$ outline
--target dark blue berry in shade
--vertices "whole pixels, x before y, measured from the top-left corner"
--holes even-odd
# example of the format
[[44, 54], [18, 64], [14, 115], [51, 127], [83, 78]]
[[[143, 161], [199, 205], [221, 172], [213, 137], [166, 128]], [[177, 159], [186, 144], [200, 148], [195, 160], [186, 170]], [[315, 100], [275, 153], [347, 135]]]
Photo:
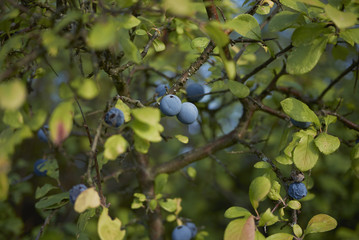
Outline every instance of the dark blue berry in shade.
[[290, 120], [294, 126], [298, 127], [299, 128], [305, 129], [309, 127], [311, 124], [311, 122], [303, 122], [297, 121], [291, 118], [290, 119]]
[[198, 231], [196, 226], [195, 224], [191, 222], [188, 222], [184, 224], [191, 230], [192, 236], [190, 237], [194, 238], [196, 236], [197, 232]]
[[79, 184], [74, 186], [70, 189], [69, 194], [69, 198], [71, 203], [74, 204], [76, 200], [80, 193], [86, 190], [88, 188], [83, 184]]
[[289, 188], [288, 189], [288, 195], [294, 199], [298, 200], [301, 199], [307, 195], [307, 191], [306, 186], [302, 183], [295, 183], [297, 182], [290, 184]]
[[169, 116], [173, 116], [177, 115], [180, 111], [182, 106], [182, 102], [181, 101], [177, 96], [173, 95], [167, 95], [163, 97], [160, 102], [160, 109], [163, 114]]
[[201, 85], [197, 83], [191, 83], [193, 84], [189, 84], [186, 89], [187, 95], [187, 100], [191, 102], [196, 102], [200, 101], [203, 97], [204, 91], [204, 87]]
[[48, 130], [48, 128], [49, 130], [48, 125], [44, 125], [43, 128], [41, 128], [38, 130], [37, 135], [40, 141], [47, 142], [48, 142], [48, 140], [47, 136], [44, 131], [43, 129], [44, 128], [46, 132], [47, 130], [47, 134], [49, 133]]
[[46, 176], [47, 174], [47, 170], [43, 169], [44, 165], [45, 167], [45, 162], [48, 160], [44, 159], [38, 159], [34, 164], [34, 171], [35, 175], [40, 176]]
[[156, 91], [158, 97], [161, 97], [165, 95], [168, 87], [169, 86], [165, 84], [161, 84], [157, 86], [155, 91]]
[[115, 108], [111, 108], [106, 114], [105, 117], [105, 121], [108, 125], [116, 128], [123, 124], [125, 119], [122, 111], [114, 107]]
[[192, 237], [192, 233], [190, 229], [190, 228], [185, 225], [180, 225], [182, 226], [178, 226], [173, 230], [172, 235], [172, 240], [190, 240]]
[[182, 104], [181, 110], [177, 116], [178, 120], [183, 123], [186, 124], [190, 124], [196, 121], [196, 120], [198, 116], [198, 110], [196, 106], [192, 103], [188, 102], [186, 102]]

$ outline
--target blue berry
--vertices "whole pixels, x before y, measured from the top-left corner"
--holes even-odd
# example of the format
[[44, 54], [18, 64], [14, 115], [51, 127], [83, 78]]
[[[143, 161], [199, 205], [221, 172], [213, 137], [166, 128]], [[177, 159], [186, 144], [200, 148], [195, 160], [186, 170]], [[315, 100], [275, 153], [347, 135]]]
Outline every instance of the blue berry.
[[105, 117], [105, 122], [110, 126], [118, 128], [116, 127], [118, 127], [124, 123], [124, 115], [122, 111], [114, 107], [115, 108], [111, 108], [106, 114]]
[[45, 129], [46, 133], [49, 134], [48, 127], [48, 125], [44, 125], [43, 128], [40, 128], [37, 133], [37, 135], [40, 141], [44, 142], [48, 142], [48, 139], [46, 134], [45, 133], [43, 129]]
[[291, 118], [290, 119], [290, 120], [294, 126], [298, 127], [299, 128], [305, 129], [309, 127], [311, 124], [311, 122], [303, 122], [297, 121]]
[[301, 199], [307, 195], [307, 191], [306, 186], [302, 183], [298, 183], [297, 182], [290, 184], [290, 185], [288, 189], [288, 195], [294, 199], [298, 200]]
[[181, 101], [177, 96], [173, 95], [167, 95], [163, 97], [160, 102], [160, 109], [163, 114], [169, 116], [174, 116], [178, 114], [180, 112], [182, 105]]
[[196, 236], [197, 232], [197, 228], [195, 224], [191, 222], [188, 222], [184, 224], [191, 230], [192, 236], [190, 237], [194, 238]]
[[162, 84], [161, 84], [157, 86], [155, 91], [156, 91], [158, 97], [161, 97], [165, 95], [168, 87], [168, 85]]
[[203, 86], [197, 83], [193, 83], [193, 84], [188, 85], [186, 89], [187, 95], [187, 97], [188, 101], [193, 102], [197, 102], [201, 100], [203, 98], [204, 90]]
[[190, 228], [185, 225], [180, 225], [182, 226], [178, 226], [173, 230], [172, 235], [172, 240], [190, 240], [192, 236], [192, 232], [191, 232]]
[[181, 110], [177, 116], [178, 120], [183, 123], [186, 124], [190, 124], [196, 121], [196, 120], [198, 116], [198, 110], [196, 106], [192, 103], [188, 102], [186, 102], [182, 104]]
[[44, 159], [38, 159], [34, 164], [34, 171], [35, 175], [40, 176], [46, 176], [47, 174], [47, 170], [44, 170], [43, 167], [45, 166], [45, 162], [48, 160]]
[[69, 198], [71, 203], [74, 204], [76, 200], [80, 193], [86, 190], [88, 188], [83, 184], [79, 184], [74, 186], [70, 189], [69, 194]]

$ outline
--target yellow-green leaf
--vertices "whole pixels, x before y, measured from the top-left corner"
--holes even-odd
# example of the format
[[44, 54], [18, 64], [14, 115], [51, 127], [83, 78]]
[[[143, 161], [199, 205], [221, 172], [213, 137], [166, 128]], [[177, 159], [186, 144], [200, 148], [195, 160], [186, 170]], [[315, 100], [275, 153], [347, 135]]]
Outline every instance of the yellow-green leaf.
[[181, 142], [185, 144], [187, 144], [189, 140], [187, 136], [181, 135], [175, 135], [176, 138]]
[[3, 117], [3, 122], [8, 125], [14, 128], [18, 128], [22, 126], [24, 122], [24, 120], [22, 115], [20, 111], [14, 110], [6, 110]]
[[126, 232], [125, 230], [121, 230], [121, 225], [122, 225], [121, 221], [117, 218], [116, 217], [113, 221], [111, 218], [108, 214], [108, 208], [103, 208], [103, 210], [99, 219], [98, 224], [98, 233], [101, 240], [123, 240]]
[[351, 27], [355, 25], [357, 20], [357, 15], [354, 13], [346, 11], [346, 12], [341, 11], [335, 8], [329, 4], [326, 4], [324, 9], [327, 15], [335, 24], [337, 26], [342, 29], [345, 28]]
[[292, 118], [297, 121], [304, 122], [313, 122], [318, 126], [320, 126], [320, 122], [318, 118], [314, 112], [304, 103], [294, 98], [287, 98], [280, 103], [285, 113], [289, 115]]
[[50, 118], [49, 125], [49, 127], [50, 137], [54, 144], [59, 145], [70, 135], [72, 129], [73, 123], [73, 114], [74, 110], [73, 108], [72, 101], [66, 101], [68, 102], [63, 102], [58, 105], [53, 112]]
[[225, 211], [224, 216], [227, 218], [235, 218], [244, 217], [246, 218], [252, 215], [247, 209], [241, 207], [233, 206], [235, 207], [231, 207]]
[[320, 133], [318, 136], [314, 141], [316, 146], [318, 147], [319, 151], [327, 155], [332, 153], [336, 151], [339, 147], [340, 145], [340, 141], [337, 137], [330, 135], [326, 133]]
[[158, 108], [146, 107], [142, 108], [137, 108], [132, 110], [132, 115], [139, 121], [145, 123], [149, 125], [155, 125], [159, 123], [160, 121], [161, 116], [160, 111]]
[[232, 94], [239, 98], [244, 98], [248, 96], [250, 92], [249, 88], [245, 85], [239, 82], [231, 80], [229, 80], [228, 83], [228, 87]]
[[26, 89], [24, 85], [19, 79], [15, 79], [15, 80], [8, 81], [0, 83], [0, 108], [5, 109], [11, 110], [15, 110], [22, 106], [26, 98], [27, 94], [27, 93]]
[[117, 102], [115, 107], [122, 111], [124, 115], [125, 119], [125, 122], [127, 122], [131, 120], [131, 110], [123, 101], [119, 99]]
[[277, 234], [270, 235], [270, 236], [265, 239], [267, 240], [292, 240], [294, 236], [290, 234], [286, 233], [275, 233]]
[[106, 140], [105, 144], [105, 148], [104, 155], [107, 159], [111, 160], [115, 160], [119, 155], [125, 152], [128, 146], [128, 143], [125, 138], [124, 138], [120, 135], [113, 135]]
[[89, 46], [95, 49], [104, 49], [112, 45], [116, 42], [117, 30], [116, 24], [114, 20], [109, 20], [106, 22], [99, 22], [95, 24], [89, 34], [88, 39], [87, 41]]
[[259, 202], [265, 198], [269, 192], [271, 188], [271, 184], [269, 179], [266, 177], [261, 176], [254, 179], [251, 183], [249, 189], [249, 195], [250, 201], [254, 209], [257, 209], [259, 205]]
[[75, 202], [74, 207], [75, 211], [79, 213], [81, 213], [90, 208], [96, 208], [100, 206], [100, 198], [97, 191], [93, 188], [89, 188], [84, 191], [80, 193]]
[[329, 231], [335, 229], [337, 225], [337, 221], [335, 219], [328, 215], [324, 214], [318, 214], [311, 218], [311, 219], [308, 223], [307, 227], [304, 234], [317, 233]]

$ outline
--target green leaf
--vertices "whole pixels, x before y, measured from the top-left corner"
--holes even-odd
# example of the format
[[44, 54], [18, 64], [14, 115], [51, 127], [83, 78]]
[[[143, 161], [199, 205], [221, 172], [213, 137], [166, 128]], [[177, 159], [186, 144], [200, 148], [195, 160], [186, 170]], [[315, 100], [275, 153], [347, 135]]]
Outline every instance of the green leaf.
[[267, 240], [292, 240], [294, 236], [290, 234], [286, 233], [275, 233], [277, 234], [270, 235], [270, 236], [265, 239]]
[[268, 25], [268, 30], [272, 32], [276, 32], [285, 30], [285, 29], [293, 27], [297, 24], [305, 22], [304, 21], [304, 19], [302, 15], [298, 13], [289, 11], [282, 11], [275, 15], [271, 20]]
[[36, 208], [46, 210], [59, 208], [68, 203], [69, 195], [69, 193], [68, 192], [65, 192], [61, 193], [45, 197], [39, 200], [35, 205]]
[[293, 51], [289, 53], [287, 63], [287, 69], [288, 73], [293, 74], [302, 74], [306, 73], [310, 71], [315, 67], [321, 56], [324, 51], [327, 44], [328, 38], [317, 38], [310, 44], [300, 45], [297, 47], [295, 47]]
[[164, 174], [160, 174], [156, 176], [155, 181], [155, 190], [156, 194], [162, 192], [168, 180], [168, 174], [162, 173]]
[[155, 126], [159, 123], [161, 118], [160, 111], [158, 108], [146, 107], [144, 108], [137, 108], [132, 110], [132, 114], [136, 120], [150, 125]]
[[313, 122], [318, 126], [320, 126], [320, 122], [318, 118], [314, 112], [304, 103], [294, 98], [287, 98], [280, 103], [285, 113], [289, 115], [292, 118], [297, 121], [306, 122]]
[[297, 224], [295, 224], [291, 227], [293, 227], [293, 233], [296, 235], [294, 236], [300, 237], [302, 236], [303, 232], [302, 228]]
[[315, 165], [319, 157], [319, 154], [317, 149], [314, 143], [314, 139], [313, 136], [308, 135], [303, 137], [302, 137], [294, 150], [293, 155], [293, 161], [295, 165], [299, 170], [303, 171], [307, 171], [313, 168]]
[[6, 110], [3, 117], [3, 122], [11, 127], [16, 128], [18, 128], [22, 126], [24, 122], [23, 116], [22, 115], [20, 111], [14, 110]]
[[99, 50], [104, 49], [111, 46], [116, 43], [117, 39], [117, 35], [118, 29], [114, 20], [111, 19], [106, 22], [97, 22], [93, 27], [89, 34], [87, 41], [89, 46], [92, 48]]
[[326, 126], [330, 126], [329, 125], [336, 122], [337, 118], [336, 116], [328, 115], [323, 118], [323, 119]]
[[340, 37], [344, 39], [346, 41], [351, 45], [354, 46], [354, 43], [359, 43], [359, 28], [355, 28], [353, 29], [347, 29], [340, 31]]
[[268, 208], [264, 213], [260, 215], [260, 219], [258, 225], [259, 226], [270, 226], [274, 224], [279, 221], [279, 220], [278, 216], [276, 216], [272, 213], [270, 208]]
[[5, 172], [0, 172], [0, 200], [2, 201], [7, 199], [9, 188], [9, 180], [6, 172], [4, 173]]
[[125, 15], [119, 15], [117, 20], [120, 25], [126, 29], [131, 29], [139, 25], [142, 22], [139, 19], [132, 15], [127, 14]]
[[288, 207], [292, 208], [290, 209], [299, 210], [301, 207], [301, 203], [299, 201], [295, 200], [292, 200], [287, 203]]
[[117, 218], [116, 217], [113, 221], [111, 218], [108, 214], [108, 208], [103, 208], [103, 210], [98, 221], [98, 228], [97, 228], [99, 236], [101, 240], [112, 240], [117, 239], [115, 240], [120, 240], [124, 239], [126, 231], [125, 230], [121, 230], [121, 225], [122, 225], [121, 221]]
[[125, 121], [126, 122], [130, 121], [131, 119], [131, 109], [120, 99], [119, 99], [116, 104], [115, 107], [122, 111], [124, 113]]
[[205, 48], [208, 44], [210, 40], [206, 37], [200, 37], [193, 39], [191, 43], [192, 48]]
[[162, 199], [158, 201], [159, 205], [165, 210], [169, 212], [175, 212], [177, 208], [177, 201], [174, 199], [168, 199], [164, 200]]
[[253, 166], [256, 168], [261, 169], [270, 168], [271, 166], [268, 162], [260, 161], [258, 162]]
[[58, 52], [66, 47], [68, 43], [68, 39], [64, 38], [61, 37], [52, 30], [47, 29], [43, 31], [42, 36], [42, 42], [49, 54], [49, 55], [53, 56], [57, 56]]
[[231, 81], [235, 78], [236, 74], [236, 67], [235, 62], [231, 60], [227, 60], [225, 55], [223, 49], [220, 49], [220, 55], [224, 64], [227, 75], [229, 80]]
[[47, 171], [46, 175], [50, 177], [55, 179], [55, 180], [59, 181], [59, 169], [58, 164], [56, 159], [46, 159], [48, 160], [44, 162], [42, 168], [41, 166], [41, 171]]
[[38, 199], [44, 196], [50, 191], [54, 189], [58, 189], [59, 188], [50, 184], [45, 184], [45, 185], [41, 187], [37, 187], [35, 195], [35, 198]]
[[250, 201], [254, 209], [257, 209], [259, 205], [259, 202], [265, 198], [269, 192], [271, 188], [271, 185], [270, 180], [266, 177], [265, 177], [261, 176], [263, 177], [258, 177], [253, 180], [250, 185], [249, 190], [249, 195]]
[[91, 208], [80, 214], [80, 215], [77, 222], [77, 232], [80, 233], [84, 231], [85, 231], [86, 226], [88, 222], [91, 218], [95, 216], [96, 212], [96, 209]]
[[273, 200], [278, 201], [276, 200], [282, 199], [280, 193], [281, 186], [279, 182], [274, 180], [271, 184], [271, 188], [268, 194], [268, 197]]
[[170, 12], [176, 15], [183, 16], [190, 16], [194, 14], [194, 9], [192, 4], [190, 0], [181, 0], [180, 5], [179, 2], [176, 0], [165, 0], [163, 4], [165, 5], [163, 7]]
[[47, 115], [46, 111], [40, 109], [36, 111], [31, 115], [31, 117], [26, 123], [33, 131], [37, 130], [42, 127], [45, 122]]
[[79, 213], [81, 213], [85, 211], [90, 208], [96, 208], [100, 206], [100, 198], [98, 192], [93, 188], [89, 188], [79, 194], [75, 202], [74, 206], [74, 210]]
[[324, 232], [329, 231], [335, 229], [337, 225], [337, 221], [335, 219], [328, 215], [324, 214], [318, 214], [311, 218], [311, 220], [309, 221], [307, 226], [305, 230], [305, 234], [316, 233]]
[[224, 214], [224, 217], [229, 218], [243, 218], [241, 217], [247, 218], [252, 215], [247, 209], [240, 207], [235, 206], [227, 209]]
[[139, 199], [137, 198], [135, 198], [132, 203], [131, 205], [131, 209], [138, 209], [144, 207], [144, 206], [143, 202], [139, 201]]
[[222, 47], [227, 45], [229, 42], [229, 38], [227, 34], [225, 34], [220, 23], [212, 21], [205, 26], [205, 31], [216, 44], [218, 47]]
[[230, 222], [226, 228], [225, 231], [224, 236], [224, 240], [255, 240], [255, 227], [254, 218], [255, 217], [251, 216], [250, 217], [241, 219], [237, 219]]
[[326, 4], [324, 8], [327, 16], [333, 21], [338, 28], [342, 29], [351, 27], [355, 25], [357, 20], [357, 15], [351, 12], [345, 12], [338, 10], [329, 4]]
[[188, 167], [187, 169], [187, 173], [189, 176], [190, 177], [193, 179], [195, 179], [197, 173], [196, 169], [192, 167]]
[[239, 98], [244, 98], [248, 96], [250, 92], [249, 88], [245, 85], [239, 82], [231, 80], [229, 80], [228, 83], [228, 88], [231, 92], [234, 95]]
[[[293, 163], [292, 159], [288, 156], [285, 154], [283, 154], [275, 158], [276, 161], [281, 164], [285, 165], [289, 165]], [[293, 148], [294, 150], [294, 144], [292, 149], [290, 148], [288, 148], [289, 146], [287, 148], [286, 148], [288, 152], [290, 152], [291, 155]]]
[[340, 145], [340, 141], [337, 137], [324, 133], [320, 133], [318, 136], [314, 141], [316, 146], [318, 147], [319, 151], [326, 155], [330, 154], [334, 152], [338, 149]]
[[120, 29], [118, 34], [120, 35], [119, 39], [120, 45], [121, 45], [126, 57], [130, 60], [136, 63], [140, 63], [142, 58], [138, 49], [136, 46], [130, 39], [128, 31], [124, 29]]
[[167, 222], [172, 222], [176, 220], [177, 218], [175, 214], [171, 214], [167, 216], [166, 219]]
[[129, 126], [132, 128], [135, 133], [135, 134], [144, 139], [151, 142], [159, 142], [163, 139], [162, 138], [160, 134], [163, 130], [163, 127], [159, 124], [155, 126], [150, 125], [143, 122], [136, 119], [134, 120], [133, 120]]
[[305, 13], [307, 12], [307, 8], [301, 1], [293, 0], [282, 0], [279, 2], [285, 6], [300, 12]]
[[256, 9], [256, 13], [261, 15], [265, 15], [270, 13], [270, 9], [271, 9], [269, 6], [265, 5], [261, 5]]
[[23, 83], [19, 79], [15, 79], [13, 80], [0, 83], [0, 108], [5, 109], [11, 110], [15, 110], [22, 106], [26, 98], [27, 94], [26, 88], [25, 87]]
[[301, 2], [305, 3], [309, 5], [315, 6], [320, 8], [324, 8], [326, 5], [318, 0], [298, 0]]
[[136, 151], [140, 152], [141, 153], [146, 154], [148, 151], [150, 146], [150, 142], [140, 137], [135, 134], [134, 137], [134, 144]]
[[93, 79], [89, 78], [78, 78], [71, 82], [71, 86], [76, 89], [78, 95], [83, 98], [87, 100], [90, 100], [94, 98], [99, 94], [99, 90], [96, 84]]
[[72, 129], [73, 123], [73, 114], [74, 110], [73, 108], [72, 101], [66, 101], [68, 102], [63, 102], [58, 105], [53, 112], [50, 118], [49, 125], [50, 138], [54, 144], [59, 145], [70, 135]]
[[319, 38], [319, 37], [325, 35], [323, 34], [328, 34], [333, 33], [332, 29], [327, 27], [326, 24], [322, 23], [308, 23], [310, 24], [305, 24], [305, 25], [298, 28], [293, 32], [292, 37], [292, 42], [293, 46], [298, 47], [303, 45], [307, 45], [311, 44]]
[[127, 141], [120, 135], [113, 135], [106, 140], [105, 144], [105, 148], [104, 155], [107, 159], [111, 160], [115, 160], [117, 157], [118, 156], [126, 151], [127, 147], [129, 146]]
[[157, 39], [155, 39], [153, 43], [153, 46], [156, 52], [160, 52], [165, 50], [166, 48], [165, 44], [161, 41]]
[[183, 135], [175, 135], [175, 138], [179, 140], [181, 142], [185, 144], [187, 144], [189, 141], [188, 137]]
[[157, 200], [153, 199], [152, 200], [151, 199], [149, 203], [149, 207], [153, 212], [157, 207]]
[[259, 24], [255, 18], [251, 15], [247, 14], [242, 14], [227, 22], [226, 22], [225, 26], [229, 28], [234, 30], [244, 37], [251, 38], [249, 39], [261, 40], [261, 30]]
[[141, 193], [134, 193], [134, 197], [139, 198], [137, 199], [141, 202], [145, 202], [147, 199], [145, 194]]

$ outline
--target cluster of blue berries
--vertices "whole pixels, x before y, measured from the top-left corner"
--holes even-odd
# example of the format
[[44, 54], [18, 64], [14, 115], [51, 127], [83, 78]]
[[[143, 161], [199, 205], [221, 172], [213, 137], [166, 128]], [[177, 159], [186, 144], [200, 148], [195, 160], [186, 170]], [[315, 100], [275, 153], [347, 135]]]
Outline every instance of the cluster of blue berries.
[[188, 240], [192, 239], [196, 236], [197, 232], [197, 228], [195, 224], [191, 222], [188, 222], [183, 225], [179, 226], [178, 226], [173, 230], [172, 235], [172, 240]]
[[167, 116], [176, 116], [179, 121], [185, 124], [190, 124], [196, 121], [198, 115], [198, 111], [197, 107], [192, 103], [197, 102], [202, 99], [204, 93], [204, 89], [202, 85], [194, 83], [187, 86], [186, 90], [187, 94], [187, 99], [189, 102], [182, 103], [180, 99], [176, 96], [171, 94], [165, 96], [164, 97], [168, 87], [163, 84], [159, 85], [156, 89], [156, 93], [160, 96], [164, 96], [160, 101], [160, 109], [163, 114]]

